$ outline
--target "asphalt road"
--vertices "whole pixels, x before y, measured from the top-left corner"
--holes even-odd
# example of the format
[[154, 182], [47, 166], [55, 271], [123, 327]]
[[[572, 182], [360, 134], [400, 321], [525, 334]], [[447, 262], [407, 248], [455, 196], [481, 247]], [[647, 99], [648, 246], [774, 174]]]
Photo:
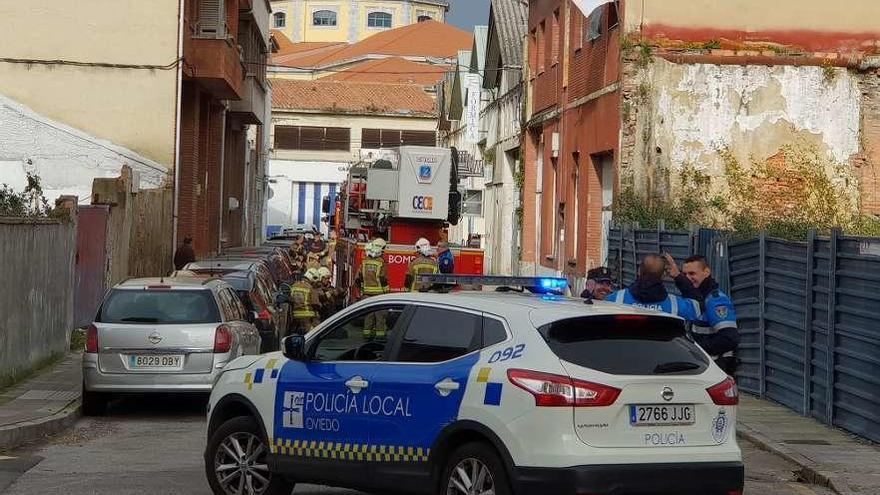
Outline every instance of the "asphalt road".
[[[205, 442], [204, 399], [146, 398], [123, 401], [115, 405], [108, 416], [97, 419], [82, 419], [72, 430], [47, 441], [12, 453], [0, 453], [0, 493], [7, 495], [88, 495], [92, 494], [211, 495], [205, 479], [201, 456]], [[794, 467], [779, 458], [743, 444], [747, 465], [747, 494], [762, 495], [831, 495], [829, 491], [794, 481]], [[298, 486], [294, 495], [358, 495], [358, 492], [314, 486]]]

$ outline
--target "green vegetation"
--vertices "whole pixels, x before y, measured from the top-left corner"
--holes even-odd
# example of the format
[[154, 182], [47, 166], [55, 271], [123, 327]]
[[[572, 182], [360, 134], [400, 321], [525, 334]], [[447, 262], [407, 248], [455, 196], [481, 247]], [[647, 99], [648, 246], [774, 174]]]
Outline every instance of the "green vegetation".
[[0, 185], [0, 216], [19, 217], [47, 217], [51, 215], [52, 210], [49, 206], [47, 199], [44, 197], [40, 177], [34, 174], [27, 173], [27, 185], [23, 191], [19, 193], [10, 188], [7, 184]]
[[[836, 163], [812, 145], [790, 146], [782, 147], [779, 155], [770, 160], [742, 165], [729, 150], [719, 150], [724, 166], [724, 176], [714, 180], [724, 182], [722, 187], [713, 188], [713, 179], [692, 167], [684, 167], [679, 174], [679, 183], [671, 195], [637, 195], [631, 185], [623, 187], [615, 206], [615, 219], [624, 223], [636, 223], [643, 226], [653, 226], [662, 221], [668, 229], [684, 229], [694, 224], [715, 228], [732, 230], [736, 235], [751, 236], [763, 231], [774, 237], [796, 240], [804, 240], [812, 229], [826, 235], [834, 228], [840, 228], [847, 234], [865, 236], [880, 236], [880, 219], [860, 214], [857, 198], [859, 191], [858, 181], [848, 165]], [[712, 190], [724, 190], [723, 194], [713, 194]]]

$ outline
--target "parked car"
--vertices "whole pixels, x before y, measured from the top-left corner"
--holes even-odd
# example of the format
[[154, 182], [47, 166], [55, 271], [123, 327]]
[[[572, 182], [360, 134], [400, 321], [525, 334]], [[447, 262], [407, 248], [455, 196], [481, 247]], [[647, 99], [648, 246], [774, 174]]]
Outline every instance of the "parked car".
[[192, 278], [163, 279], [135, 279], [118, 285], [108, 292], [93, 323], [88, 327], [86, 351], [83, 361], [83, 409], [85, 414], [100, 414], [113, 393], [175, 393], [210, 392], [215, 379], [227, 363], [241, 356], [260, 354], [260, 335], [235, 290], [229, 283], [214, 279], [205, 281]]
[[233, 253], [222, 255], [220, 259], [227, 261], [262, 260], [266, 262], [272, 277], [277, 285], [287, 284], [291, 284], [294, 278], [292, 265], [286, 256], [276, 252], [265, 254], [253, 252], [255, 253]]
[[262, 338], [261, 353], [272, 352], [278, 350], [280, 341], [286, 334], [289, 320], [288, 315], [288, 303], [278, 301], [277, 293], [273, 293], [259, 277], [253, 272], [233, 272], [224, 276], [222, 280], [228, 283], [235, 289], [246, 309], [252, 315], [256, 326]]
[[271, 270], [267, 261], [259, 259], [224, 259], [222, 260], [208, 260], [190, 263], [185, 266], [182, 271], [202, 275], [206, 275], [222, 277], [230, 273], [245, 271], [254, 271], [265, 282], [272, 292], [276, 292], [280, 289], [276, 283]]

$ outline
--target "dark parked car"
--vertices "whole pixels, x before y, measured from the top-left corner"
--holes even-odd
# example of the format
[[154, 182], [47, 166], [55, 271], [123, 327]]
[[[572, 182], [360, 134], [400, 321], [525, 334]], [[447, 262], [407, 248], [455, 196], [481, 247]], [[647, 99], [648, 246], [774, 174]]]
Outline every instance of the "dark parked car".
[[252, 318], [262, 338], [261, 353], [272, 352], [278, 350], [280, 341], [286, 334], [289, 318], [288, 304], [278, 300], [278, 294], [271, 291], [261, 279], [254, 272], [232, 272], [221, 279], [233, 287]]

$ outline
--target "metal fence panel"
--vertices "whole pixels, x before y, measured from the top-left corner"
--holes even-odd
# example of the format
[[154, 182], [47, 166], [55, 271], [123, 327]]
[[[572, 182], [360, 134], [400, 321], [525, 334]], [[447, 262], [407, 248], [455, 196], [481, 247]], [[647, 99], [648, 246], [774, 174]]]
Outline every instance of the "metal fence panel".
[[762, 329], [762, 316], [761, 293], [762, 277], [759, 269], [762, 253], [762, 243], [758, 238], [753, 240], [733, 242], [729, 243], [729, 262], [730, 296], [734, 302], [737, 313], [739, 331], [741, 339], [738, 354], [740, 365], [737, 372], [737, 380], [741, 389], [756, 394], [761, 394], [763, 390]]

